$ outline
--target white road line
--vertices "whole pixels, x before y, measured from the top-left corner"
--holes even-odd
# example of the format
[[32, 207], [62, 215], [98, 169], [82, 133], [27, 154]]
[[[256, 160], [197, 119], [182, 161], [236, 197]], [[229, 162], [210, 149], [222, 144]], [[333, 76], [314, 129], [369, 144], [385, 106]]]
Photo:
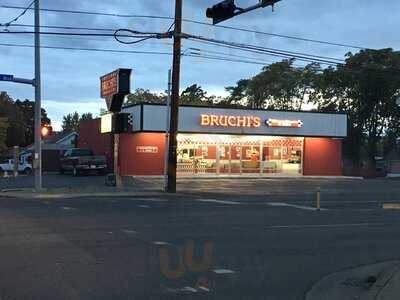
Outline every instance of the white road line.
[[137, 232], [133, 230], [123, 230], [121, 231], [127, 234], [137, 234]]
[[[265, 203], [269, 206], [278, 207], [290, 207], [304, 210], [313, 211], [317, 211], [318, 209], [314, 207], [308, 206], [299, 205], [291, 204], [280, 202], [273, 202], [269, 203]], [[322, 209], [319, 210], [323, 211], [327, 211], [327, 209], [320, 208]]]
[[183, 288], [179, 291], [185, 292], [188, 292], [197, 293], [197, 290], [194, 288], [188, 286]]
[[74, 208], [70, 207], [64, 206], [60, 208], [63, 210], [68, 210], [66, 211], [76, 210], [76, 208]]
[[214, 269], [213, 272], [217, 274], [234, 274], [235, 272], [235, 271], [227, 269]]
[[222, 204], [233, 205], [240, 205], [243, 203], [237, 202], [224, 200], [210, 199], [198, 199], [197, 201], [201, 202], [212, 203]]
[[150, 206], [148, 205], [138, 205], [138, 207], [143, 208], [150, 208]]
[[154, 241], [152, 242], [154, 245], [161, 246], [170, 245], [170, 243], [161, 241]]
[[386, 224], [384, 223], [352, 223], [354, 224], [348, 223], [350, 224], [325, 224], [305, 225], [288, 225], [270, 226], [265, 229], [299, 229], [318, 228], [336, 228], [357, 227], [362, 227], [379, 226], [383, 226]]

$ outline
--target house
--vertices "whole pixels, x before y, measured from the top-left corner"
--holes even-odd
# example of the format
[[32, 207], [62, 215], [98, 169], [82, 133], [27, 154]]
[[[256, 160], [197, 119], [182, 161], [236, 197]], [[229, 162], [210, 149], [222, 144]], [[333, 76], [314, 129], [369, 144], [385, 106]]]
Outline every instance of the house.
[[[62, 133], [64, 132], [54, 132], [52, 135], [44, 139], [42, 145], [42, 170], [46, 172], [52, 172], [59, 171], [60, 163], [60, 156], [67, 150], [71, 148], [75, 148], [77, 144], [78, 137], [78, 133], [76, 132]], [[32, 157], [32, 153], [34, 152], [34, 144], [26, 148], [20, 155], [22, 157]]]

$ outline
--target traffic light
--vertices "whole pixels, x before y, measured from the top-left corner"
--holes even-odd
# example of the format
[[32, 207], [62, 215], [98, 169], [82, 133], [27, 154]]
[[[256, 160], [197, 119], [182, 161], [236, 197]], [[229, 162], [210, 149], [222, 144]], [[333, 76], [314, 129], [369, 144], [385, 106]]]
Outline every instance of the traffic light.
[[114, 115], [114, 128], [113, 132], [118, 134], [121, 133], [125, 133], [129, 132], [132, 127], [131, 126], [131, 118], [129, 113], [119, 113]]
[[53, 130], [52, 126], [44, 125], [41, 128], [41, 138], [43, 139], [47, 137], [52, 135], [53, 131]]
[[226, 0], [222, 2], [217, 4], [206, 10], [206, 16], [213, 19], [213, 23], [214, 25], [223, 21], [231, 18], [235, 16], [236, 4], [235, 6], [234, 0]]

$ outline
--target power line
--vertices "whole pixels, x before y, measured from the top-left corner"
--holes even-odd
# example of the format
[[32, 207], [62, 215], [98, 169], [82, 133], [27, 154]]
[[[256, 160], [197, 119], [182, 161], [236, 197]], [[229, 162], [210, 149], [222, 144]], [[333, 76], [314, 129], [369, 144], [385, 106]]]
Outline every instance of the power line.
[[201, 36], [197, 36], [186, 34], [185, 33], [184, 37], [191, 40], [203, 41], [224, 47], [257, 53], [263, 53], [267, 55], [279, 57], [287, 59], [294, 58], [301, 61], [314, 62], [327, 65], [331, 65], [335, 66], [339, 64], [338, 59], [334, 58], [327, 58], [322, 59], [312, 55], [303, 53], [300, 55], [291, 53], [286, 51], [278, 50], [270, 50], [270, 49], [258, 46], [245, 44], [235, 43], [226, 41], [207, 38]]
[[[168, 52], [146, 51], [137, 51], [123, 50], [105, 49], [91, 48], [71, 47], [49, 46], [42, 45], [40, 48], [47, 49], [59, 50], [78, 51], [100, 52], [111, 53], [141, 54], [150, 55], [165, 55], [172, 56], [172, 53]], [[203, 59], [213, 60], [235, 62], [244, 63], [249, 64], [264, 65], [270, 65], [270, 63], [260, 61], [240, 59], [236, 59], [227, 57], [197, 54], [191, 53], [193, 54], [182, 54], [182, 56], [186, 57], [205, 58]], [[22, 44], [4, 43], [0, 43], [0, 46], [11, 47], [30, 48], [34, 48], [34, 45]]]
[[[288, 56], [295, 55], [307, 56], [308, 57], [322, 59], [335, 60], [339, 62], [344, 62], [344, 60], [342, 59], [323, 56], [312, 54], [305, 53], [301, 52], [297, 52], [286, 50], [282, 50], [274, 48], [263, 47], [255, 45], [247, 45], [248, 46], [252, 47], [256, 47], [263, 50], [274, 52], [284, 53], [288, 55]], [[200, 42], [200, 43], [212, 45], [216, 46], [220, 46], [222, 45], [214, 40], [210, 39], [208, 40], [210, 41], [204, 40], [208, 38], [205, 38], [201, 40], [196, 40], [196, 42]], [[238, 44], [235, 46], [231, 45], [223, 44], [226, 45], [226, 48], [234, 49], [238, 50], [238, 46], [237, 45], [245, 45], [247, 44]], [[254, 53], [258, 53], [258, 52], [255, 51]], [[227, 42], [230, 43], [232, 42]]]
[[18, 15], [18, 16], [8, 22], [7, 22], [3, 24], [0, 23], [0, 26], [4, 26], [7, 27], [11, 25], [11, 24], [15, 22], [24, 15], [25, 15], [28, 10], [31, 9], [31, 8], [36, 1], [37, 0], [33, 0], [26, 8], [22, 7], [20, 8], [24, 10]]
[[[85, 36], [106, 37], [115, 37], [115, 33], [110, 34], [104, 33], [90, 33], [68, 32], [57, 32], [43, 31], [38, 34], [45, 35], [49, 35], [70, 36]], [[137, 38], [143, 38], [143, 35], [149, 35], [146, 37], [153, 38], [157, 38], [157, 36], [152, 34], [144, 33], [140, 33], [142, 34], [132, 35], [123, 35], [117, 34], [118, 37]], [[32, 31], [0, 31], [0, 34], [33, 34], [36, 32]]]
[[[73, 30], [78, 30], [97, 31], [114, 32], [118, 29], [114, 28], [115, 29], [109, 28], [102, 28], [84, 27], [66, 26], [46, 25], [41, 25], [40, 28], [53, 29]], [[29, 24], [10, 24], [9, 27], [20, 27], [33, 28], [36, 26]]]
[[[83, 14], [88, 15], [105, 16], [110, 17], [131, 18], [144, 18], [159, 19], [170, 20], [174, 20], [174, 18], [165, 16], [149, 15], [127, 14], [108, 13], [98, 12], [84, 11], [72, 10], [56, 9], [52, 9], [42, 8], [39, 10], [46, 12], [68, 13], [69, 14]], [[18, 6], [6, 5], [1, 5], [0, 7], [10, 9], [20, 9], [23, 7]], [[31, 9], [33, 8], [28, 8]]]
[[[103, 49], [94, 48], [72, 47], [49, 46], [43, 46], [43, 45], [39, 48], [48, 49], [60, 50], [81, 51], [103, 52], [110, 53], [118, 53], [139, 54], [161, 55], [172, 55], [172, 53], [167, 52], [147, 51], [125, 50]], [[32, 48], [34, 48], [34, 45], [22, 44], [4, 43], [0, 43], [0, 46], [11, 47]]]
[[[323, 44], [334, 46], [349, 48], [360, 49], [358, 50], [370, 49], [367, 47], [343, 43], [334, 42], [323, 40], [313, 39], [281, 34], [267, 32], [238, 27], [223, 25], [213, 25], [209, 23], [188, 19], [183, 18], [182, 21], [184, 22], [207, 26], [211, 26], [217, 28], [227, 29], [249, 33], [253, 33], [270, 36], [281, 38], [296, 40], [304, 42]], [[50, 12], [62, 13], [77, 14], [81, 14], [101, 16], [115, 17], [130, 18], [146, 18], [155, 19], [174, 20], [174, 17], [151, 15], [123, 14], [108, 13], [85, 11], [70, 10], [52, 9], [48, 9], [42, 8], [41, 11]], [[2, 5], [0, 7], [10, 9], [21, 9], [24, 8], [20, 6]]]
[[220, 28], [227, 29], [244, 32], [249, 33], [253, 33], [270, 36], [281, 38], [296, 40], [306, 42], [322, 44], [341, 47], [358, 49], [361, 50], [369, 49], [370, 48], [350, 44], [333, 42], [322, 40], [313, 39], [281, 34], [272, 33], [244, 28], [237, 27], [224, 25], [213, 25], [209, 23], [193, 20], [187, 19], [183, 19], [184, 22], [197, 24], [200, 25], [210, 26]]

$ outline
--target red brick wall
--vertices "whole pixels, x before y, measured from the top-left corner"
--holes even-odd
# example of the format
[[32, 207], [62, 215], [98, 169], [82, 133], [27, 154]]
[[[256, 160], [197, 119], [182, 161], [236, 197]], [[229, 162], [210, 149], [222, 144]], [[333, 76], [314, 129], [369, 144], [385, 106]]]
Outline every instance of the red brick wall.
[[322, 138], [305, 138], [304, 144], [303, 171], [303, 175], [316, 176], [339, 176], [343, 175], [342, 164], [342, 140], [338, 139]]
[[112, 170], [113, 168], [113, 161], [112, 134], [100, 134], [101, 119], [100, 119], [89, 120], [81, 122], [78, 131], [79, 135], [78, 140], [78, 148], [87, 148], [93, 150], [95, 155], [105, 155], [107, 159], [107, 164], [109, 169]]
[[[120, 161], [121, 173], [123, 176], [130, 175], [162, 175], [164, 171], [164, 160], [165, 138], [165, 134], [161, 133], [137, 133], [135, 134], [122, 134], [120, 140]], [[136, 148], [141, 146], [158, 147], [158, 153], [139, 153]]]

